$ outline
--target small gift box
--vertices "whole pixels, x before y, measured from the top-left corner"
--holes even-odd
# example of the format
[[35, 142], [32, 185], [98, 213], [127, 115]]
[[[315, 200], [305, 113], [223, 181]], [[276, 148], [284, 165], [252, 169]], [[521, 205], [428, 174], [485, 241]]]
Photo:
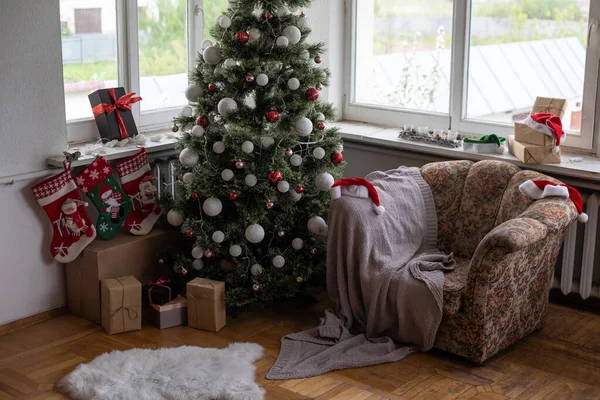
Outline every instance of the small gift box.
[[541, 146], [518, 142], [512, 135], [508, 137], [508, 143], [509, 151], [517, 158], [524, 163], [531, 164], [554, 163], [560, 163], [561, 161], [560, 151], [556, 152], [552, 151], [554, 146]]
[[170, 279], [164, 279], [162, 277], [155, 281], [150, 281], [145, 285], [143, 287], [143, 298], [142, 300], [144, 305], [151, 304], [162, 305], [167, 303], [171, 301], [174, 297], [176, 293], [174, 286]]
[[538, 131], [523, 123], [516, 122], [514, 127], [515, 131], [515, 140], [524, 143], [536, 145], [541, 146], [552, 146], [554, 143], [554, 139], [550, 136], [542, 133]]
[[548, 113], [556, 115], [562, 119], [563, 118], [567, 108], [567, 102], [565, 99], [551, 98], [541, 97], [537, 97], [532, 108], [531, 114], [544, 113]]
[[196, 278], [186, 284], [188, 307], [188, 326], [193, 328], [216, 332], [222, 329], [226, 324], [225, 289], [225, 283], [223, 282], [200, 278]]
[[179, 296], [170, 302], [163, 305], [151, 304], [152, 319], [153, 324], [159, 329], [164, 329], [187, 324], [187, 299], [181, 296]]
[[134, 96], [135, 93], [126, 93], [123, 87], [100, 89], [88, 95], [92, 109], [101, 137], [110, 140], [121, 140], [130, 137], [136, 136], [138, 133], [131, 109], [131, 104], [143, 100], [138, 96]]
[[101, 280], [101, 297], [102, 309], [101, 313], [102, 325], [108, 334], [114, 334], [141, 329], [142, 321], [140, 292], [141, 294], [141, 283], [132, 276]]

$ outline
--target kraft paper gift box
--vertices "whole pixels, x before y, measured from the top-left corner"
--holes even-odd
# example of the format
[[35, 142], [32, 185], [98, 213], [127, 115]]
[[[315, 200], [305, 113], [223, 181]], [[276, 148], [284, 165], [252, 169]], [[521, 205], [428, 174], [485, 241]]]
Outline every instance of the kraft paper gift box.
[[196, 278], [186, 284], [186, 288], [188, 304], [188, 326], [198, 329], [217, 332], [223, 328], [226, 324], [225, 289], [225, 282], [217, 281], [201, 278]]
[[531, 114], [542, 113], [549, 113], [557, 116], [562, 119], [563, 118], [567, 108], [567, 102], [565, 99], [551, 98], [541, 97], [537, 97], [532, 108]]
[[541, 146], [554, 146], [554, 138], [540, 132], [523, 123], [515, 123], [515, 136], [515, 140], [519, 142]]
[[101, 280], [102, 325], [109, 334], [121, 333], [136, 330], [140, 330], [142, 325], [141, 302], [141, 283], [132, 276], [115, 278]]
[[142, 236], [120, 233], [110, 241], [96, 240], [84, 249], [77, 259], [66, 265], [67, 300], [68, 308], [70, 313], [98, 324], [101, 324], [100, 281], [104, 279], [113, 278], [130, 275], [143, 282], [147, 281], [157, 276], [169, 274], [168, 268], [157, 263], [158, 259], [157, 253], [166, 250], [170, 247], [176, 247], [179, 234], [179, 231], [155, 228], [147, 235]]
[[159, 329], [164, 329], [187, 324], [187, 299], [179, 295], [177, 298], [163, 305], [151, 304], [152, 320], [153, 324]]
[[523, 163], [531, 164], [554, 163], [561, 163], [560, 152], [554, 153], [553, 150], [553, 146], [540, 146], [518, 142], [512, 135], [508, 137], [508, 146], [511, 153]]

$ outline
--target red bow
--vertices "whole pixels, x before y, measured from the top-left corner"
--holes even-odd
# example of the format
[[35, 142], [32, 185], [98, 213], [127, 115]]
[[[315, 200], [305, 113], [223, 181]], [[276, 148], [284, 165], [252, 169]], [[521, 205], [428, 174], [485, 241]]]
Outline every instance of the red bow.
[[121, 140], [129, 136], [119, 110], [127, 111], [131, 110], [131, 104], [135, 103], [143, 99], [138, 96], [134, 97], [135, 93], [133, 92], [126, 94], [117, 99], [114, 88], [107, 89], [113, 101], [113, 104], [101, 103], [92, 108], [93, 114], [95, 117], [105, 113], [110, 114], [115, 111], [121, 136]]
[[149, 280], [148, 285], [152, 286], [148, 289], [148, 297], [150, 304], [153, 304], [152, 300], [151, 291], [153, 288], [158, 286], [167, 288], [169, 291], [169, 301], [170, 301], [172, 297], [171, 292], [171, 287], [165, 285], [166, 283], [170, 283], [170, 279], [165, 279], [161, 277], [155, 282], [150, 281]]

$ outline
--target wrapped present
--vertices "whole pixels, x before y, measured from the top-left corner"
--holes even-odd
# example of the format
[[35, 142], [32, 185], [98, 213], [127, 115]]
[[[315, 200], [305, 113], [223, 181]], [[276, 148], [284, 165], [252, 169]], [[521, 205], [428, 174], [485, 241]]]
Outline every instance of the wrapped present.
[[172, 301], [176, 294], [177, 294], [173, 284], [170, 279], [165, 279], [162, 277], [154, 281], [149, 281], [143, 288], [143, 305], [150, 304], [162, 305]]
[[179, 295], [177, 298], [163, 305], [151, 304], [152, 322], [158, 329], [164, 329], [187, 324], [187, 299]]
[[131, 109], [131, 105], [143, 99], [133, 93], [125, 93], [124, 87], [115, 87], [117, 88], [100, 89], [91, 93], [88, 96], [99, 131], [101, 137], [110, 140], [121, 140], [130, 137], [136, 136], [138, 133]]
[[501, 154], [504, 152], [506, 139], [498, 136], [494, 134], [489, 134], [477, 139], [469, 138], [465, 138], [463, 142], [463, 150], [468, 152], [477, 153], [497, 153]]
[[563, 118], [567, 108], [567, 101], [564, 99], [541, 97], [537, 97], [532, 108], [531, 114], [544, 113], [549, 113], [557, 116], [561, 119]]
[[532, 144], [540, 146], [552, 146], [554, 143], [554, 138], [539, 131], [533, 128], [526, 124], [517, 122], [515, 125], [515, 140], [524, 143]]
[[514, 136], [508, 136], [508, 147], [510, 152], [523, 163], [531, 164], [554, 163], [561, 163], [560, 151], [554, 151], [554, 147], [552, 145], [548, 146], [541, 146], [519, 142], [515, 140]]
[[142, 322], [141, 305], [141, 283], [132, 276], [115, 278], [101, 280], [102, 325], [108, 334], [114, 334], [141, 329]]
[[198, 329], [217, 332], [223, 328], [226, 324], [225, 289], [225, 282], [217, 281], [201, 278], [196, 278], [186, 284], [188, 307], [188, 326]]

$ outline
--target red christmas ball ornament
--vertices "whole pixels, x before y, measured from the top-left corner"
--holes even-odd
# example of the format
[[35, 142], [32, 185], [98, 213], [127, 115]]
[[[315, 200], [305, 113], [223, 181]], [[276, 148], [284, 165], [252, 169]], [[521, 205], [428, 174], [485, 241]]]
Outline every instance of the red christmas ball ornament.
[[231, 192], [229, 196], [230, 200], [236, 200], [238, 198], [238, 194], [235, 192]]
[[314, 88], [310, 88], [305, 92], [306, 100], [309, 101], [315, 101], [319, 98], [319, 94], [318, 90]]
[[240, 160], [236, 161], [235, 165], [237, 169], [242, 169], [244, 167], [244, 163]]
[[269, 21], [273, 19], [273, 15], [269, 13], [266, 13], [265, 15], [265, 19]]
[[312, 248], [311, 250], [311, 254], [315, 255], [317, 254], [317, 250], [316, 248]]
[[331, 160], [334, 164], [338, 164], [343, 161], [343, 157], [342, 153], [335, 153], [331, 154]]
[[320, 64], [322, 62], [322, 58], [319, 56], [318, 56], [314, 58], [314, 62], [318, 64]]
[[278, 231], [277, 234], [277, 236], [281, 238], [285, 236], [285, 232], [283, 231]]
[[213, 257], [213, 253], [209, 250], [207, 250], [204, 252], [204, 256], [207, 258], [211, 258]]
[[254, 76], [249, 74], [249, 75], [246, 76], [245, 79], [247, 83], [251, 83], [254, 82], [255, 78]]
[[196, 120], [196, 124], [201, 126], [204, 128], [208, 126], [209, 122], [208, 118], [204, 116], [198, 116]]
[[319, 122], [317, 126], [319, 130], [324, 130], [325, 128], [325, 124], [323, 122]]
[[287, 148], [285, 151], [285, 155], [288, 157], [291, 157], [293, 154], [293, 150], [291, 148]]
[[188, 237], [192, 237], [194, 236], [194, 232], [190, 230], [188, 231], [186, 232], [188, 233], [186, 233]]
[[159, 264], [163, 264], [164, 263], [164, 259], [160, 258], [158, 261]]
[[216, 90], [216, 85], [214, 83], [210, 83], [208, 84], [208, 88], [211, 92], [212, 91]]
[[198, 193], [194, 192], [191, 194], [191, 197], [194, 199], [198, 199], [199, 197]]
[[254, 292], [259, 292], [260, 290], [260, 285], [259, 285], [255, 283], [252, 287]]
[[244, 44], [248, 42], [249, 40], [249, 35], [248, 33], [244, 31], [240, 31], [235, 34], [235, 37], [239, 42]]
[[305, 189], [304, 189], [302, 185], [298, 185], [295, 189], [296, 193], [301, 194], [303, 193]]
[[301, 10], [300, 17], [304, 17], [305, 15], [306, 14], [302, 11]]
[[279, 118], [279, 114], [278, 112], [274, 110], [267, 111], [265, 116], [268, 122], [273, 122], [271, 123], [277, 122]]
[[268, 209], [272, 209], [274, 207], [274, 203], [272, 201], [268, 201], [266, 204], [266, 206]]
[[186, 268], [182, 267], [180, 270], [181, 275], [187, 275], [188, 272]]
[[272, 171], [274, 172], [269, 173], [268, 178], [269, 179], [271, 183], [275, 184], [282, 180], [282, 176], [281, 172], [277, 171]]

